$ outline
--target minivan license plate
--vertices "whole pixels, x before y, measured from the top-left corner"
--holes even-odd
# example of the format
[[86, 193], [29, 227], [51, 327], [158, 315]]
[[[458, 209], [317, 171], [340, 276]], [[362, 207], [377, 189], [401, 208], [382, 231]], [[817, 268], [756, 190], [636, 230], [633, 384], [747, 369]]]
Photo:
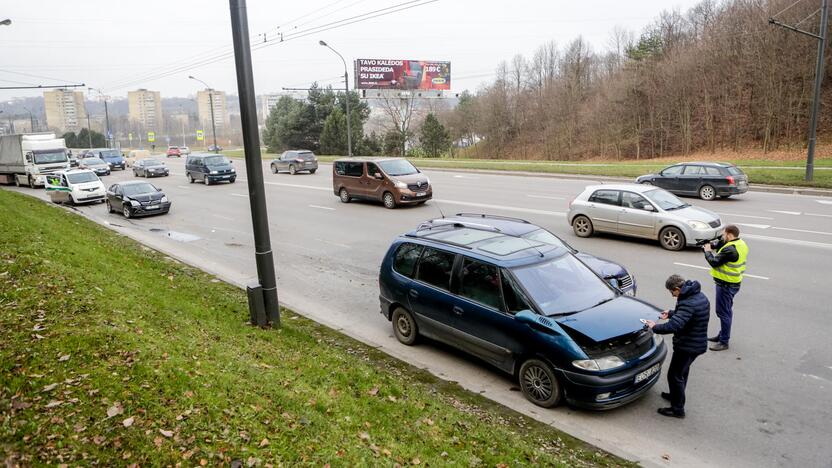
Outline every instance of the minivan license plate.
[[151, 205], [147, 207], [148, 210], [157, 209], [159, 209], [160, 206], [158, 205]]
[[416, 195], [417, 197], [421, 197], [426, 195], [426, 192], [417, 192]]
[[652, 376], [660, 372], [661, 364], [656, 364], [648, 369], [637, 374], [635, 378], [635, 383], [637, 384], [643, 381], [648, 379]]

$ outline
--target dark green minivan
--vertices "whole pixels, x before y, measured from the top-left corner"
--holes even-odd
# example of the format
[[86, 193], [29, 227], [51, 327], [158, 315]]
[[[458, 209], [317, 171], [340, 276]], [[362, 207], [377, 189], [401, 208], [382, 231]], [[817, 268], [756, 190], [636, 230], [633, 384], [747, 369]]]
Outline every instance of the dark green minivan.
[[190, 183], [201, 180], [206, 186], [216, 182], [227, 181], [230, 183], [234, 183], [236, 179], [236, 171], [232, 164], [232, 162], [222, 155], [204, 153], [189, 155], [186, 160], [186, 175]]

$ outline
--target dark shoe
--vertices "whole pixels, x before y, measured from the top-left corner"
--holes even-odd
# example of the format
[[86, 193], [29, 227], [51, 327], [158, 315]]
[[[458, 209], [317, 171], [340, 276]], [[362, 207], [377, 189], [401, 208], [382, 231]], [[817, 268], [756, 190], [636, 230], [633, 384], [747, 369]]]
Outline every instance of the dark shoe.
[[681, 419], [685, 419], [685, 415], [684, 411], [678, 412], [669, 407], [666, 408], [660, 408], [656, 411], [661, 415], [669, 417], [673, 417]]
[[707, 341], [712, 342], [718, 342], [719, 340], [719, 335], [715, 335], [715, 336], [707, 338]]
[[729, 345], [725, 343], [719, 342], [709, 348], [710, 350], [715, 351], [720, 351], [727, 350], [729, 349]]
[[669, 392], [661, 392], [661, 397], [666, 400], [669, 401], [671, 401], [671, 396]]

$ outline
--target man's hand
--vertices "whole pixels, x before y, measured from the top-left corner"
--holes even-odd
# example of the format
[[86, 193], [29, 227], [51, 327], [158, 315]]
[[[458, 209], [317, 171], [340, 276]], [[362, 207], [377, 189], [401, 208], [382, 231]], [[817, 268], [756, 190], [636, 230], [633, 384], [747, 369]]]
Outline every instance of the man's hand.
[[711, 244], [710, 243], [706, 243], [703, 247], [703, 250], [706, 252], [711, 252], [712, 250]]
[[661, 313], [659, 318], [663, 320], [668, 319], [669, 315], [669, 311], [667, 310], [666, 310], [662, 312]]
[[652, 329], [656, 324], [655, 322], [650, 320], [646, 320], [645, 323], [645, 324], [648, 328]]

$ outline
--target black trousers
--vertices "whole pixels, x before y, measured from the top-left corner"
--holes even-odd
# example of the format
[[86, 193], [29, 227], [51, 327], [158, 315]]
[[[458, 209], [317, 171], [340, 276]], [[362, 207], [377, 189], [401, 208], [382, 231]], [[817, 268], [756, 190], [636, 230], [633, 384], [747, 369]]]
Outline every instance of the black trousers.
[[685, 393], [690, 367], [693, 362], [700, 354], [692, 354], [678, 349], [674, 349], [670, 364], [668, 368], [667, 377], [672, 409], [677, 412], [684, 412], [685, 401], [686, 401]]

